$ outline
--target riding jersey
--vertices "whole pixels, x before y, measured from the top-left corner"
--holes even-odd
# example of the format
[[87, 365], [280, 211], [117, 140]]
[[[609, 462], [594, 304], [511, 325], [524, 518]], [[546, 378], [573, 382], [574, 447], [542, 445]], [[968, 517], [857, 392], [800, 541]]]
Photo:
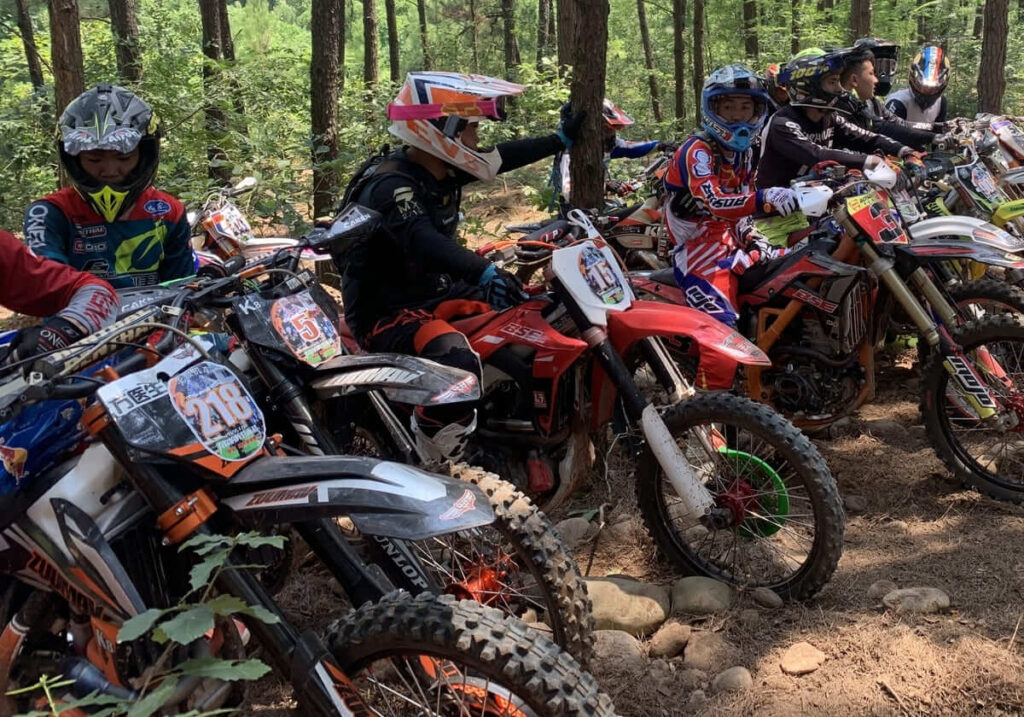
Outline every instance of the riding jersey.
[[87, 332], [91, 333], [113, 322], [119, 305], [117, 295], [107, 283], [63, 264], [37, 256], [11, 234], [0, 230], [0, 305], [17, 312], [40, 317], [58, 315], [76, 322]]
[[861, 128], [889, 137], [917, 150], [926, 150], [937, 136], [932, 124], [910, 122], [897, 116], [877, 98], [864, 101], [851, 96], [854, 104], [854, 110], [849, 119]]
[[[446, 299], [479, 299], [483, 296], [476, 283], [491, 262], [457, 243], [456, 237], [463, 186], [478, 178], [451, 166], [439, 180], [426, 168], [408, 158], [404, 148], [393, 153], [377, 166], [374, 174], [356, 198], [356, 202], [383, 214], [382, 224], [374, 234], [339, 260], [346, 321], [356, 337], [363, 339], [379, 321], [407, 309], [430, 309]], [[500, 143], [496, 147], [502, 159], [500, 174], [552, 155], [565, 146], [556, 135]]]
[[755, 180], [757, 188], [785, 186], [819, 162], [831, 160], [851, 168], [862, 169], [870, 153], [880, 152], [897, 156], [904, 147], [900, 142], [861, 128], [838, 113], [829, 111], [820, 121], [813, 121], [799, 108], [791, 105], [781, 109], [771, 117], [762, 133], [761, 154]]
[[946, 96], [942, 95], [926, 107], [921, 107], [916, 100], [911, 88], [904, 88], [888, 96], [885, 105], [897, 116], [912, 122], [929, 124], [945, 122], [947, 118], [948, 103]]
[[[646, 156], [658, 146], [660, 140], [638, 141], [628, 141], [616, 136], [610, 146], [605, 153], [604, 160], [605, 168], [611, 159], [624, 158], [638, 158]], [[561, 194], [563, 202], [569, 203], [571, 194], [570, 155], [569, 151], [561, 151], [556, 155], [551, 179], [549, 183], [557, 188]]]
[[193, 255], [189, 241], [189, 228], [184, 207], [179, 200], [150, 186], [142, 193], [125, 218], [108, 223], [90, 207], [73, 188], [64, 188], [31, 204], [25, 213], [24, 234], [28, 247], [37, 253], [109, 281], [116, 288], [153, 285], [167, 280], [186, 277], [194, 273]]

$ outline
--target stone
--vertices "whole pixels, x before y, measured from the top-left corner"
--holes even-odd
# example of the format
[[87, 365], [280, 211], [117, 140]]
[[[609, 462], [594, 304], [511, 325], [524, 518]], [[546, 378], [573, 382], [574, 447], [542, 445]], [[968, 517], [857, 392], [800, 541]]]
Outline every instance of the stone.
[[784, 603], [783, 599], [774, 591], [766, 587], [759, 587], [751, 591], [751, 597], [755, 603], [769, 609], [777, 609], [783, 607]]
[[787, 674], [796, 676], [810, 673], [816, 671], [821, 665], [825, 658], [825, 654], [809, 643], [805, 642], [800, 642], [793, 645], [784, 653], [780, 662], [781, 669]]
[[683, 614], [710, 614], [727, 610], [732, 603], [733, 593], [732, 589], [729, 585], [711, 578], [700, 576], [691, 576], [677, 580], [671, 587], [671, 611], [672, 615]]
[[617, 679], [634, 677], [647, 671], [647, 662], [642, 645], [636, 638], [629, 634], [618, 630], [596, 630], [595, 635], [595, 644], [594, 655], [590, 667], [592, 672], [600, 679]]
[[711, 684], [711, 691], [716, 694], [726, 692], [741, 692], [750, 689], [753, 685], [753, 680], [751, 674], [745, 667], [740, 666], [736, 666], [727, 669], [716, 675]]
[[648, 584], [634, 580], [618, 578], [586, 579], [587, 587], [597, 630], [621, 630], [632, 635], [646, 636], [657, 630], [667, 619], [670, 607], [669, 589], [665, 586]]
[[677, 686], [680, 691], [684, 691], [703, 688], [708, 683], [708, 674], [702, 670], [694, 668], [684, 669], [676, 673], [675, 680]]
[[908, 612], [912, 613], [929, 614], [947, 610], [950, 606], [950, 598], [944, 591], [931, 587], [912, 587], [901, 589], [896, 589], [886, 594], [882, 599], [884, 605], [898, 613]]
[[725, 641], [718, 633], [699, 631], [691, 634], [684, 651], [684, 667], [697, 669], [709, 672], [719, 670], [735, 662], [736, 649]]
[[593, 533], [597, 529], [589, 521], [581, 517], [573, 517], [561, 521], [554, 525], [554, 529], [562, 538], [565, 545], [569, 550], [573, 550], [583, 544]]
[[697, 712], [704, 708], [708, 702], [708, 699], [703, 691], [704, 690], [694, 690], [688, 699], [685, 708], [687, 712]]
[[886, 595], [898, 589], [897, 583], [887, 579], [883, 579], [874, 582], [868, 587], [867, 596], [871, 599], [876, 600], [880, 600]]
[[857, 432], [857, 424], [849, 416], [839, 418], [828, 426], [825, 430], [825, 437], [828, 439], [838, 439], [852, 434]]
[[691, 626], [674, 621], [669, 621], [662, 625], [652, 636], [648, 646], [648, 653], [652, 658], [659, 657], [671, 658], [682, 652], [691, 635]]
[[865, 428], [871, 435], [882, 438], [899, 441], [905, 440], [907, 431], [907, 427], [903, 424], [897, 421], [889, 419], [877, 419], [866, 422]]
[[683, 535], [686, 542], [691, 545], [699, 544], [709, 533], [708, 529], [701, 525], [695, 525], [686, 530]]
[[742, 626], [746, 628], [753, 628], [758, 626], [761, 621], [761, 615], [759, 611], [753, 608], [749, 608], [741, 611], [739, 615], [739, 621]]
[[627, 519], [605, 527], [604, 531], [605, 535], [601, 538], [606, 538], [615, 543], [626, 543], [634, 541], [636, 534], [635, 526], [632, 520]]
[[843, 497], [843, 504], [847, 513], [863, 513], [868, 509], [869, 503], [868, 499], [866, 497], [857, 495], [847, 495]]

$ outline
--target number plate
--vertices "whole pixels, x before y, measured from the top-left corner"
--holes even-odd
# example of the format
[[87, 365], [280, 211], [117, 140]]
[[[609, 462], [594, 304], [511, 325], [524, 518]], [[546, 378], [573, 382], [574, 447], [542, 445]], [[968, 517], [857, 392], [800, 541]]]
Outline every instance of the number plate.
[[169, 381], [167, 388], [174, 410], [208, 452], [226, 461], [243, 461], [260, 452], [265, 438], [265, 431], [262, 413], [251, 396], [231, 371], [221, 365], [210, 362], [202, 362], [186, 370]]
[[340, 353], [340, 336], [328, 315], [321, 309], [307, 291], [296, 295], [285, 297], [274, 301], [270, 311], [271, 321], [275, 331], [279, 335], [293, 355], [308, 364], [314, 366], [324, 362]]

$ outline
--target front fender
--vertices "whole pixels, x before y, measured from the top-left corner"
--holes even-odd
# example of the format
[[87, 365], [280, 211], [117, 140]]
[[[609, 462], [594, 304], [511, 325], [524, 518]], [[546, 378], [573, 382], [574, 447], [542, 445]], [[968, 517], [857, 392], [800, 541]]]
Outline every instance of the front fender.
[[951, 215], [926, 219], [911, 225], [908, 229], [912, 242], [942, 238], [955, 237], [980, 243], [1004, 252], [1024, 252], [1024, 243], [990, 222], [962, 215]]
[[401, 403], [426, 406], [479, 400], [480, 387], [475, 375], [467, 371], [441, 364], [424, 358], [399, 354], [380, 353], [338, 356], [318, 365], [311, 386], [318, 398], [327, 399], [379, 389], [391, 400]]

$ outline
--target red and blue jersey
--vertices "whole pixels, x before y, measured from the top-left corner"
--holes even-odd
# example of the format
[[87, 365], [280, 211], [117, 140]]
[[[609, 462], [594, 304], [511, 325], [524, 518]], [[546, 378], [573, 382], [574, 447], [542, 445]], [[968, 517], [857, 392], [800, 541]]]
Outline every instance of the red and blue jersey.
[[152, 285], [168, 280], [186, 277], [194, 273], [194, 257], [189, 241], [189, 229], [184, 207], [180, 201], [165, 192], [149, 187], [144, 191], [125, 217], [108, 223], [86, 203], [73, 188], [64, 188], [31, 204], [25, 213], [24, 234], [26, 243], [34, 252], [104, 279], [117, 288]]

